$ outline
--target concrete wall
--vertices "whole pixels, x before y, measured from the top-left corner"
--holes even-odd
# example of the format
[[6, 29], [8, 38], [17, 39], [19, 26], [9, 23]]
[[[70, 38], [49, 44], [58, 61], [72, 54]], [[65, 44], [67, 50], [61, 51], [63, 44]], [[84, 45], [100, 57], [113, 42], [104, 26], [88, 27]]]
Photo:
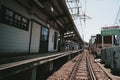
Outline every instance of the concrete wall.
[[79, 45], [76, 43], [74, 43], [74, 50], [78, 50], [79, 49]]
[[78, 44], [75, 42], [66, 42], [65, 50], [78, 50], [79, 48], [79, 44]]
[[57, 48], [55, 50], [54, 47], [54, 32], [58, 32], [57, 31], [51, 28], [50, 30], [49, 28], [49, 40], [48, 47], [48, 51], [56, 51], [58, 49], [58, 45], [57, 47], [58, 43], [58, 41], [57, 39], [57, 45], [56, 43]]
[[40, 37], [41, 25], [35, 22], [33, 22], [32, 27], [32, 31], [31, 42], [30, 53], [38, 53], [39, 51], [40, 41]]

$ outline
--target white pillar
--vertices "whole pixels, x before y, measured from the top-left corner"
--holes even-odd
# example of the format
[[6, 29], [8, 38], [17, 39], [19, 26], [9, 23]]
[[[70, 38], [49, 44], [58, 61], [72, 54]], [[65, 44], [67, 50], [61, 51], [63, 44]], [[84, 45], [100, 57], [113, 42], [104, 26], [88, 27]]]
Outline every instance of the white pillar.
[[31, 76], [31, 80], [36, 80], [36, 72], [37, 68], [35, 67], [33, 67], [32, 70]]
[[120, 32], [117, 36], [118, 41], [119, 45], [120, 48]]
[[114, 35], [112, 35], [112, 48], [114, 45]]

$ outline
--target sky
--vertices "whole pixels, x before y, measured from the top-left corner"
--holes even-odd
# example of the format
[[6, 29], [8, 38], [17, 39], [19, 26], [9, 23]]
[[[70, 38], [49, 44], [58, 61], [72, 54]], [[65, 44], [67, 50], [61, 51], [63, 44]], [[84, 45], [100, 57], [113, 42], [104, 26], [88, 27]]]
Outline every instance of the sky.
[[[86, 15], [88, 15], [88, 16], [92, 18], [90, 19], [86, 19], [86, 25], [85, 27], [83, 22], [82, 20], [82, 25], [81, 27], [80, 20], [77, 20], [76, 18], [75, 22], [77, 22], [76, 25], [77, 28], [79, 32], [81, 37], [84, 41], [89, 42], [90, 37], [96, 35], [96, 34], [100, 34], [101, 32], [101, 27], [109, 26], [113, 26], [117, 24], [113, 24], [115, 23], [115, 21], [120, 5], [120, 0], [86, 0]], [[84, 11], [85, 3], [84, 5], [85, 1], [85, 0], [79, 0], [81, 1], [81, 5], [82, 7], [81, 11]]]

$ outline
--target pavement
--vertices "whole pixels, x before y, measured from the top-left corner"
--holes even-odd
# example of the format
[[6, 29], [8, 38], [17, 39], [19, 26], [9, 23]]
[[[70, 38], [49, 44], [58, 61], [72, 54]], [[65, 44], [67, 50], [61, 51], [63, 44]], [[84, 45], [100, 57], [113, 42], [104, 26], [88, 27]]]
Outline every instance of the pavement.
[[120, 76], [113, 75], [111, 72], [110, 68], [106, 68], [104, 67], [105, 65], [100, 63], [100, 59], [95, 59], [95, 61], [104, 71], [112, 80], [120, 80]]

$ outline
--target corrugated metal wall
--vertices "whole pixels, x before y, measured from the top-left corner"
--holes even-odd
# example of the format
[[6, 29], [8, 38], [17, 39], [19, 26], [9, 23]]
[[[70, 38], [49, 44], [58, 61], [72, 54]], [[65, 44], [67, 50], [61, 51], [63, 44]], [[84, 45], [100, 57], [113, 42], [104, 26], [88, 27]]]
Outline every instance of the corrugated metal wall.
[[4, 24], [1, 23], [0, 26], [0, 53], [9, 53], [7, 52], [11, 53], [24, 52], [28, 52], [29, 46], [29, 33], [31, 32], [23, 30], [22, 30], [18, 28], [12, 27], [8, 25]]

